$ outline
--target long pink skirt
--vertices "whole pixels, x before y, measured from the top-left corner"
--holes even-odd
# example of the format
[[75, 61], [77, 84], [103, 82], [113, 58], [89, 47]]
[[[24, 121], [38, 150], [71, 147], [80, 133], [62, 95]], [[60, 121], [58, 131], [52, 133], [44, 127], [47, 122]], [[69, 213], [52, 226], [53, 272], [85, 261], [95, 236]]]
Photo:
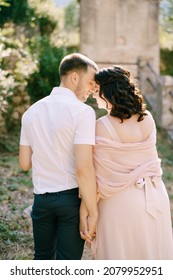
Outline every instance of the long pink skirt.
[[158, 188], [153, 188], [152, 192], [162, 211], [156, 210], [156, 217], [154, 217], [146, 211], [146, 196], [145, 194], [147, 186], [140, 188], [133, 186], [119, 192], [111, 198], [100, 200], [98, 205], [99, 209], [99, 217], [95, 239], [92, 246], [92, 251], [95, 259], [102, 260], [169, 260], [169, 259], [173, 260], [173, 240], [169, 200], [168, 195], [163, 182], [161, 181]]

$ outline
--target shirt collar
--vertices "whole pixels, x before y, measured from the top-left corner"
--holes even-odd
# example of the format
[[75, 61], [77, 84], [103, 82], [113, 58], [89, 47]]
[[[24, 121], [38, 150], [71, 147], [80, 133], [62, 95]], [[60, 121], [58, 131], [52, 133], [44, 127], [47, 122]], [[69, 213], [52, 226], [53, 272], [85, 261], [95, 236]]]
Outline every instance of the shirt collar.
[[68, 96], [74, 99], [78, 99], [77, 98], [74, 92], [67, 88], [63, 87], [54, 87], [51, 92], [50, 95], [52, 96], [56, 96], [56, 94], [58, 98], [59, 95]]

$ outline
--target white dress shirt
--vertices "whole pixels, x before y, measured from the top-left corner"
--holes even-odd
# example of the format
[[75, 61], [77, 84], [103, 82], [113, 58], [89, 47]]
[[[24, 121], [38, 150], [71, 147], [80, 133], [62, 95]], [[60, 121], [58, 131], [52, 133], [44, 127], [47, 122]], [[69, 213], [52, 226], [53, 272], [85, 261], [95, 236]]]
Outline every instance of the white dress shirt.
[[86, 144], [95, 145], [95, 126], [96, 118], [94, 110], [89, 106], [78, 100], [75, 94], [67, 88], [59, 87], [54, 87], [50, 95], [40, 100], [31, 106], [24, 114], [22, 118], [22, 125], [21, 130], [20, 145], [31, 146], [33, 152], [32, 157], [32, 176], [34, 188], [34, 193], [41, 194], [48, 192], [56, 192], [78, 187], [75, 175], [75, 167], [74, 144]]

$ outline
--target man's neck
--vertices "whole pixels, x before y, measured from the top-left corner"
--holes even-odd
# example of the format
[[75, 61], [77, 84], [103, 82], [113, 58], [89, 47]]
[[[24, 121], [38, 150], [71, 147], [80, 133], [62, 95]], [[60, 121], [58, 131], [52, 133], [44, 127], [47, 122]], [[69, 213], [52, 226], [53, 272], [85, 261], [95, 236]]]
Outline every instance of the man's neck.
[[68, 89], [75, 93], [73, 88], [71, 88], [73, 87], [68, 84], [63, 82], [61, 82], [59, 87], [63, 87]]

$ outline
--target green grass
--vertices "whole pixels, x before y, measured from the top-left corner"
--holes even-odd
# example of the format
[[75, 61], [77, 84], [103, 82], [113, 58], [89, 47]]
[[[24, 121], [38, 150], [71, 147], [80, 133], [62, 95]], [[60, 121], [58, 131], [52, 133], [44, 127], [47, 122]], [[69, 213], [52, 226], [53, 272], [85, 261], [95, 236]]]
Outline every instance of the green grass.
[[161, 159], [161, 163], [163, 171], [163, 179], [168, 190], [169, 191], [169, 195], [172, 195], [173, 191], [173, 143], [170, 139], [165, 130], [163, 129], [158, 128], [157, 131], [157, 147], [159, 156]]
[[[0, 259], [32, 259], [33, 249], [33, 243], [31, 221], [29, 217], [24, 217], [23, 213], [24, 209], [32, 203], [33, 195], [32, 191], [32, 187], [31, 172], [24, 172], [19, 168], [18, 161], [18, 150], [19, 136], [18, 134], [6, 136], [0, 140]], [[1, 143], [4, 141], [6, 143]]]

